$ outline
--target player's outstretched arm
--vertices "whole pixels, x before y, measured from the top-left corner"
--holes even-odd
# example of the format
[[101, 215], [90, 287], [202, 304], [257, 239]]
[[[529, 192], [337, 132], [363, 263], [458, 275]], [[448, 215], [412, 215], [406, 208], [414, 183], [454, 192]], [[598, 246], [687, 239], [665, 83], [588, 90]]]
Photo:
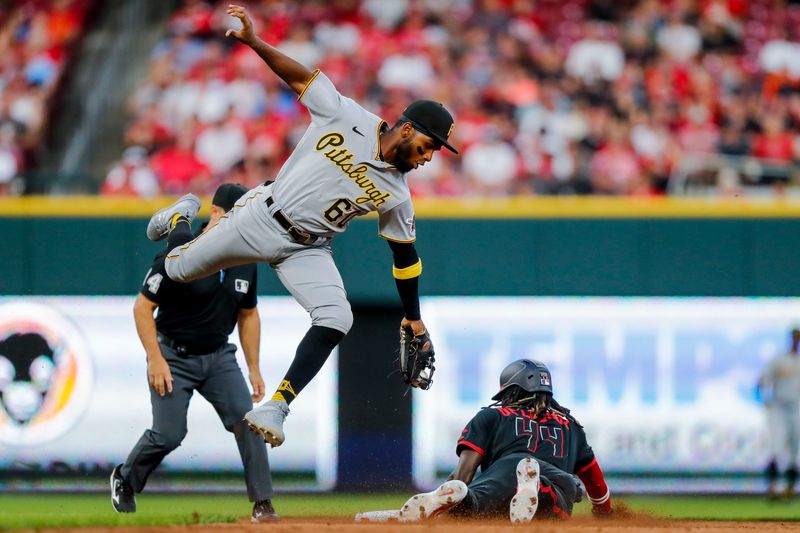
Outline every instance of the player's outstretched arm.
[[228, 5], [227, 14], [241, 20], [242, 28], [238, 30], [230, 29], [226, 31], [226, 37], [233, 37], [252, 48], [269, 67], [277, 75], [297, 94], [301, 94], [314, 74], [305, 66], [284, 54], [255, 35], [252, 22], [245, 8], [237, 5]]
[[576, 473], [585, 486], [589, 499], [592, 504], [592, 511], [593, 515], [601, 517], [612, 515], [611, 494], [603, 475], [603, 473], [595, 458], [590, 463], [577, 471]]
[[419, 302], [418, 281], [421, 273], [422, 265], [413, 243], [399, 242], [387, 240], [393, 254], [393, 271], [399, 296], [406, 315], [401, 323], [401, 328], [410, 328], [416, 336], [426, 332], [426, 328], [421, 319]]

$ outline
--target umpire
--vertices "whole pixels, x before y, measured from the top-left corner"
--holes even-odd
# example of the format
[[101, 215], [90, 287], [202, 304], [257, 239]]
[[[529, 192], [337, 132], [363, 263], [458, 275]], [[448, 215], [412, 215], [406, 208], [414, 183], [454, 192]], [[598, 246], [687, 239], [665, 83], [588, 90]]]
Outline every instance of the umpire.
[[[248, 497], [254, 504], [251, 521], [262, 522], [280, 520], [271, 503], [273, 492], [266, 447], [262, 438], [249, 430], [242, 417], [264, 396], [264, 384], [259, 368], [260, 318], [256, 307], [257, 271], [254, 264], [232, 267], [189, 283], [174, 282], [165, 274], [164, 259], [167, 251], [183, 244], [191, 237], [178, 237], [189, 232], [175, 232], [176, 236], [184, 242], [169, 242], [169, 247], [157, 255], [134, 304], [134, 316], [138, 334], [147, 354], [148, 372], [153, 418], [152, 428], [145, 431], [130, 453], [125, 463], [115, 467], [111, 475], [112, 505], [117, 512], [136, 512], [134, 492], [142, 492], [149, 476], [167, 455], [180, 445], [187, 432], [187, 411], [190, 399], [195, 390], [211, 403], [228, 431], [234, 434], [244, 468]], [[238, 184], [223, 184], [217, 190], [212, 201], [210, 222], [200, 232], [205, 232], [215, 224], [248, 189]], [[253, 391], [251, 396], [235, 357], [236, 347], [227, 340], [237, 323]]]

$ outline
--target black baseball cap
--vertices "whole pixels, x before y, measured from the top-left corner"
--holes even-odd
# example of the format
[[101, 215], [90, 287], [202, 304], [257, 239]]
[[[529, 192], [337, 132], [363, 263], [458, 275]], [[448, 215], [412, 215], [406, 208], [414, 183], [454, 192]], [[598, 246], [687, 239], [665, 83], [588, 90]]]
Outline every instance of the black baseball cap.
[[224, 209], [227, 213], [233, 206], [248, 190], [247, 188], [240, 184], [226, 183], [219, 186], [214, 195], [212, 200], [212, 204]]
[[442, 104], [431, 100], [417, 100], [408, 106], [404, 111], [400, 120], [407, 120], [418, 131], [430, 137], [454, 153], [458, 154], [458, 152], [453, 146], [448, 143], [448, 139], [454, 127], [454, 121], [452, 116]]

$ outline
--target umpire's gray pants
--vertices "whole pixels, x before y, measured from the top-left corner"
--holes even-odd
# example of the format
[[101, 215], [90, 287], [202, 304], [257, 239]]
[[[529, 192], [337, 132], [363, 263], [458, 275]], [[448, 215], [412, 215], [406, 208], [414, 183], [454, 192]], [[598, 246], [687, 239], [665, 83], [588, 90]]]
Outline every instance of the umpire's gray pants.
[[189, 281], [208, 276], [221, 269], [254, 262], [266, 262], [270, 264], [285, 287], [312, 317], [312, 325], [329, 327], [347, 333], [352, 325], [352, 315], [342, 280], [334, 262], [328, 239], [321, 238], [317, 245], [305, 245], [294, 242], [270, 214], [280, 207], [277, 203], [270, 208], [264, 203], [271, 194], [271, 185], [262, 185], [248, 192], [215, 225], [193, 240], [170, 251], [165, 261], [165, 269], [170, 278], [177, 281]]
[[266, 447], [262, 438], [249, 429], [243, 417], [253, 406], [251, 396], [235, 357], [236, 346], [228, 344], [208, 355], [182, 357], [166, 345], [160, 344], [161, 351], [168, 363], [173, 379], [173, 391], [162, 397], [150, 387], [153, 422], [152, 428], [145, 431], [129, 455], [121, 470], [122, 476], [126, 478], [136, 492], [142, 492], [149, 476], [167, 455], [180, 445], [187, 432], [187, 412], [192, 394], [196, 390], [212, 404], [226, 429], [234, 434], [243, 465], [249, 501], [258, 501], [272, 498], [273, 491]]

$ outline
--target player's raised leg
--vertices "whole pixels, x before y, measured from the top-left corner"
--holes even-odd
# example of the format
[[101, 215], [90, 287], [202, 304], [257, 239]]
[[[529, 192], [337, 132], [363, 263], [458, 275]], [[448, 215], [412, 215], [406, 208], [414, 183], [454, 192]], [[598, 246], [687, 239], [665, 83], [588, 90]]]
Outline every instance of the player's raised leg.
[[242, 207], [246, 201], [254, 198], [258, 201], [256, 190], [249, 192], [226, 214], [199, 236], [187, 242], [185, 236], [191, 231], [187, 222], [192, 220], [179, 210], [181, 206], [181, 200], [155, 214], [148, 227], [148, 236], [150, 236], [150, 226], [155, 227], [154, 233], [169, 235], [169, 243], [175, 245], [168, 253], [165, 262], [165, 268], [168, 276], [174, 280], [184, 282], [202, 278], [228, 267], [262, 261], [269, 258], [275, 236], [264, 230], [264, 240], [255, 245], [244, 239], [237, 226], [250, 224], [251, 226], [260, 227], [253, 219], [255, 215], [249, 207]]
[[274, 447], [281, 445], [285, 439], [283, 424], [289, 412], [289, 405], [321, 369], [332, 351], [350, 329], [353, 318], [341, 277], [333, 261], [330, 249], [326, 247], [301, 248], [274, 267], [279, 279], [295, 298], [311, 315], [312, 325], [298, 346], [295, 357], [286, 374], [271, 400], [256, 408], [245, 415], [245, 419], [253, 430], [260, 434]]
[[461, 502], [468, 495], [468, 489], [466, 484], [459, 480], [451, 480], [444, 483], [431, 492], [418, 494], [410, 498], [401, 509], [399, 520], [402, 522], [412, 522], [434, 517], [449, 510]]

